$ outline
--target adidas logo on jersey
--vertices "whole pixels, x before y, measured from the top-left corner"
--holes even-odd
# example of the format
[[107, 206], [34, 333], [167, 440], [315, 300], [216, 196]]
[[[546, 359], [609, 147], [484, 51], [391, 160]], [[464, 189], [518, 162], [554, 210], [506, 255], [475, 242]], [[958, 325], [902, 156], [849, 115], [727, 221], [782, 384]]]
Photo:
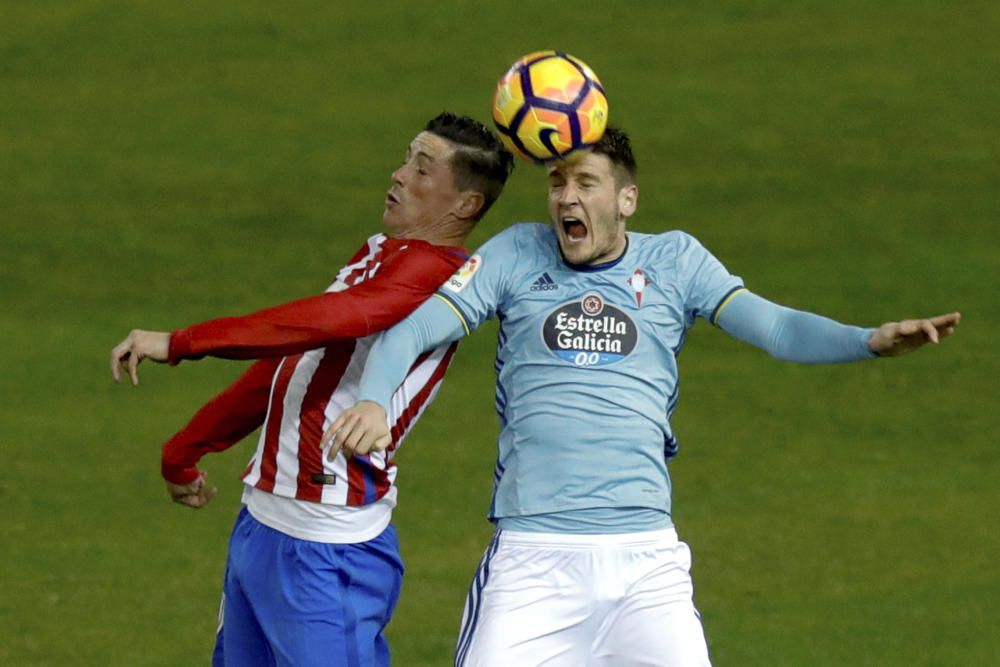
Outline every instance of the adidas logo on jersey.
[[546, 271], [530, 286], [530, 291], [546, 291], [555, 290], [559, 287], [552, 279]]

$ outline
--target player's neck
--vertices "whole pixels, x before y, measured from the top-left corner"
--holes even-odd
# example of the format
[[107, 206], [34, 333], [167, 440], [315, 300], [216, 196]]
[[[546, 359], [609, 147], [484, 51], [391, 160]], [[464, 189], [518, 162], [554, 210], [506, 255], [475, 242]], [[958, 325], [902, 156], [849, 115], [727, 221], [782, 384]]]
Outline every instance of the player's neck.
[[464, 247], [466, 241], [474, 226], [474, 222], [465, 220], [449, 219], [413, 230], [406, 231], [394, 236], [400, 239], [408, 238], [424, 241], [433, 245], [444, 246]]

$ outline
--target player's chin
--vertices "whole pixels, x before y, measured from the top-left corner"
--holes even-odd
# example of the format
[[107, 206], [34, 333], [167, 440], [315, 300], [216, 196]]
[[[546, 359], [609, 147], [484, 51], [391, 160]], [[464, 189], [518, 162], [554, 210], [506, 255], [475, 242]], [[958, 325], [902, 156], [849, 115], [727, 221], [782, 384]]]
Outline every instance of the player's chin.
[[384, 227], [391, 233], [399, 233], [404, 227], [403, 222], [398, 214], [394, 209], [395, 207], [387, 207], [384, 210], [382, 218]]
[[578, 240], [568, 240], [560, 239], [560, 246], [564, 259], [571, 264], [579, 265], [588, 263], [593, 259], [588, 245]]

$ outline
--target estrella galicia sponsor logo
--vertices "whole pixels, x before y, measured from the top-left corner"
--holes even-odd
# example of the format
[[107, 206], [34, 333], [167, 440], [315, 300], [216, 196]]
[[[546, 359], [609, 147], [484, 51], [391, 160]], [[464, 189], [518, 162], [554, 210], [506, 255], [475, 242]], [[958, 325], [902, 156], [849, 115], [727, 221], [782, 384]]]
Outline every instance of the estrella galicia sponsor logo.
[[557, 290], [559, 287], [547, 272], [544, 272], [540, 277], [531, 284], [530, 289], [533, 292]]
[[626, 313], [614, 305], [606, 302], [599, 294], [589, 293], [579, 300], [562, 304], [549, 313], [544, 322], [542, 332], [544, 342], [553, 354], [571, 364], [584, 367], [608, 365], [620, 361], [633, 351], [638, 339], [637, 326]]

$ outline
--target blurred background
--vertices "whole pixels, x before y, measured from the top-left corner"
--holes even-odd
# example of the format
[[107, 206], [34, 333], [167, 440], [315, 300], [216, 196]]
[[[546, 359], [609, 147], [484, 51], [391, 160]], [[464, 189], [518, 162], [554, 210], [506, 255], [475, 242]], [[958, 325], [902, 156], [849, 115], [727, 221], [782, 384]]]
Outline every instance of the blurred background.
[[[378, 231], [389, 175], [427, 119], [446, 109], [488, 120], [493, 84], [513, 60], [530, 51], [553, 48], [576, 54], [596, 69], [609, 95], [612, 122], [631, 131], [640, 168], [639, 232], [683, 229], [695, 235], [754, 291], [781, 303], [862, 325], [959, 310], [965, 315], [956, 337], [909, 358], [833, 367], [806, 367], [777, 362], [701, 322], [680, 357], [683, 397], [674, 421], [682, 451], [673, 464], [675, 522], [693, 551], [696, 596], [716, 666], [1000, 665], [995, 629], [1000, 613], [1000, 461], [997, 454], [1000, 215], [1000, 5], [987, 1], [661, 2], [406, 3], [234, 2], [191, 3], [0, 0], [0, 599], [0, 665], [188, 666], [209, 664], [226, 546], [254, 438], [202, 462], [221, 492], [208, 508], [195, 513], [168, 502], [159, 474], [159, 445], [245, 366], [213, 359], [169, 368], [144, 364], [138, 389], [112, 383], [108, 352], [132, 328], [171, 329], [320, 292], [363, 239]], [[440, 395], [401, 452], [399, 528], [408, 575], [390, 634], [396, 666], [449, 665], [468, 583], [491, 532], [486, 516], [495, 452], [492, 357], [495, 329], [487, 326], [464, 343]], [[545, 220], [545, 181], [539, 169], [521, 162], [505, 193], [472, 238], [473, 247], [516, 220]]]

